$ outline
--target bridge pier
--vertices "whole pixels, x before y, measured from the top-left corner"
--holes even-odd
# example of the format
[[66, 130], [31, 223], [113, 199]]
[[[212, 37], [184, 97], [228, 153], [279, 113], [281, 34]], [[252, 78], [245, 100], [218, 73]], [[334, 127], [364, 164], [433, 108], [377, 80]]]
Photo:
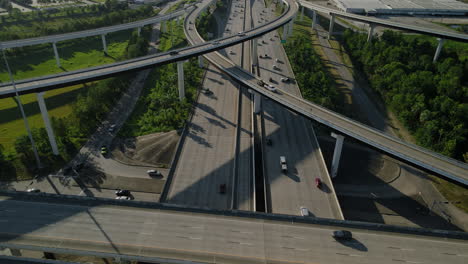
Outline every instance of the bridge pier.
[[178, 61], [177, 64], [178, 78], [178, 82], [179, 98], [182, 102], [185, 97], [184, 77], [184, 69], [183, 67], [184, 61]]
[[368, 33], [367, 42], [371, 42], [372, 40], [374, 30], [375, 26], [375, 25], [371, 23], [370, 25], [369, 23]]
[[61, 67], [60, 59], [56, 45], [56, 42], [54, 42], [52, 43], [55, 56], [57, 67], [61, 68], [59, 67]]
[[333, 133], [330, 135], [335, 138], [336, 138], [336, 141], [333, 156], [331, 168], [331, 177], [333, 178], [337, 176], [338, 168], [339, 166], [342, 149], [343, 144], [344, 140], [344, 137], [345, 136]]
[[259, 93], [255, 92], [254, 93], [254, 113], [256, 114], [260, 113], [261, 109], [261, 95]]
[[304, 13], [304, 6], [301, 6], [301, 12], [300, 21], [303, 21]]
[[443, 44], [445, 40], [441, 38], [437, 38], [438, 42], [438, 45], [436, 50], [435, 53], [433, 60], [434, 64], [437, 61], [443, 46]]
[[289, 25], [288, 36], [292, 36], [293, 31], [293, 27], [295, 19], [296, 18], [292, 19], [288, 25]]
[[200, 68], [203, 68], [204, 66], [203, 60], [203, 56], [199, 55], [201, 56], [198, 56], [198, 64]]
[[255, 65], [259, 65], [258, 56], [258, 39], [253, 39], [252, 42], [252, 50], [253, 64]]
[[101, 35], [101, 36], [103, 48], [104, 53], [107, 55], [107, 47], [105, 34]]
[[335, 17], [332, 13], [331, 16], [329, 27], [329, 30], [328, 39], [330, 39], [333, 33], [333, 30]]
[[316, 21], [316, 11], [314, 10], [312, 10], [312, 24], [311, 26], [313, 31], [315, 29]]
[[141, 27], [138, 27], [137, 29], [137, 33], [138, 37], [140, 37], [141, 31]]
[[282, 40], [286, 40], [288, 36], [288, 31], [287, 33], [288, 29], [288, 24], [285, 24], [283, 27], [283, 31]]
[[41, 92], [37, 93], [37, 99], [41, 113], [45, 126], [46, 130], [52, 150], [53, 154], [55, 155], [59, 155], [59, 153], [55, 137], [48, 114], [47, 108], [43, 96], [45, 92]]

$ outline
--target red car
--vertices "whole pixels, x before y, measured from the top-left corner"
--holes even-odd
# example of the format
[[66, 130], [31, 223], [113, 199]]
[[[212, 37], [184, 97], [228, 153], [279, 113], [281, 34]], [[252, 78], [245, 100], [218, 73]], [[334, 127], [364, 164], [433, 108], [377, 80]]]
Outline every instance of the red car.
[[322, 183], [320, 179], [321, 178], [315, 178], [315, 183], [317, 188], [321, 188]]

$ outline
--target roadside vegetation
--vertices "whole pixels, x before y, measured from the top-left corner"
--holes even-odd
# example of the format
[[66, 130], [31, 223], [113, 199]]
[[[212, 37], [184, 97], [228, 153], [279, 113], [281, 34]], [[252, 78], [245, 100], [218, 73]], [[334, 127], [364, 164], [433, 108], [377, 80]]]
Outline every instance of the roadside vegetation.
[[156, 15], [156, 13], [151, 6], [144, 5], [137, 9], [129, 9], [126, 2], [119, 2], [115, 0], [109, 0], [103, 5], [93, 5], [85, 7], [72, 7], [61, 10], [36, 11], [18, 14], [14, 12], [6, 16], [0, 16], [0, 41], [20, 39], [36, 37], [70, 32], [84, 30], [136, 21]]
[[312, 44], [311, 19], [304, 15], [303, 21], [295, 20], [293, 34], [288, 39], [284, 47], [292, 67], [295, 74], [296, 80], [301, 90], [303, 97], [308, 100], [328, 108], [336, 111], [341, 110], [340, 98], [337, 89], [331, 76], [320, 57], [314, 49]]
[[468, 60], [465, 53], [468, 48], [466, 44], [458, 43], [454, 46], [446, 44], [437, 63], [431, 62], [437, 45], [426, 40], [415, 37], [407, 37], [392, 31], [387, 31], [379, 38], [367, 44], [366, 35], [345, 31], [344, 37], [345, 45], [356, 67], [364, 73], [370, 82], [371, 86], [383, 99], [387, 106], [395, 112], [398, 117], [414, 136], [416, 141], [420, 145], [456, 159], [468, 161], [468, 145], [467, 141], [468, 133], [468, 101]]
[[[186, 98], [182, 101], [179, 100], [177, 79], [177, 64], [173, 63], [156, 68], [151, 71], [141, 95], [133, 112], [119, 133], [120, 137], [134, 137], [159, 132], [165, 132], [182, 128], [188, 118], [192, 106], [196, 99], [197, 90], [200, 85], [203, 71], [198, 66], [196, 58], [191, 58], [189, 62], [184, 64], [185, 90], [185, 94]], [[171, 21], [166, 23], [167, 31], [162, 34], [159, 47], [161, 51], [167, 51], [171, 49], [183, 47], [187, 45], [183, 29], [183, 21]]]
[[[438, 61], [434, 64], [432, 60], [437, 44], [436, 39], [425, 36], [404, 35], [391, 31], [387, 31], [379, 38], [375, 38], [371, 43], [367, 43], [367, 34], [359, 34], [346, 30], [344, 36], [344, 45], [353, 62], [356, 69], [368, 79], [371, 87], [382, 99], [386, 106], [392, 110], [403, 124], [411, 133], [417, 144], [461, 161], [468, 162], [468, 101], [468, 47], [466, 43], [446, 41]], [[468, 189], [452, 183], [438, 177], [432, 176], [433, 183], [444, 196], [456, 206], [468, 213]]]
[[[217, 32], [217, 24], [216, 20], [213, 15], [209, 12], [209, 8], [200, 14], [195, 23], [198, 31], [203, 39], [208, 40], [210, 39], [208, 35], [210, 35], [207, 33], [212, 33], [214, 37], [216, 30]], [[220, 12], [222, 14], [226, 14], [227, 9], [224, 3], [220, 0], [216, 1], [216, 12]]]
[[[44, 127], [33, 127], [32, 132], [41, 160], [46, 171], [52, 171], [60, 167], [68, 160], [73, 157], [89, 136], [104, 119], [122, 93], [126, 90], [132, 79], [133, 74], [127, 74], [97, 82], [85, 84], [84, 89], [67, 87], [63, 93], [52, 91], [58, 94], [47, 98], [46, 104], [53, 109], [55, 103], [59, 108], [69, 103], [63, 110], [70, 111], [64, 116], [51, 116], [53, 127], [60, 152], [60, 156], [53, 156], [46, 132]], [[35, 160], [29, 140], [26, 134], [17, 136], [12, 147], [8, 148], [0, 147], [0, 180], [18, 180], [30, 178], [38, 172], [35, 168]], [[129, 58], [145, 55], [148, 47], [148, 39], [151, 29], [145, 26], [139, 38], [135, 29], [122, 56]], [[42, 124], [39, 110], [34, 95], [23, 96], [26, 109], [34, 113], [37, 122]], [[25, 129], [17, 109], [10, 101], [10, 108], [5, 110], [17, 115], [15, 120], [17, 127], [13, 127], [15, 134]], [[73, 96], [70, 100], [66, 101], [64, 96]], [[10, 118], [10, 116], [1, 114], [2, 118]]]

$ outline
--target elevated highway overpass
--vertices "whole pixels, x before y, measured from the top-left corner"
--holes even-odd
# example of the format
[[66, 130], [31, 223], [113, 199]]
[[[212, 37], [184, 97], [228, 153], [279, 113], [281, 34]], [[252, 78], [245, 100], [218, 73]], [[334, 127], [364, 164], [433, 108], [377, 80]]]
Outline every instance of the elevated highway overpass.
[[439, 30], [412, 25], [399, 23], [374, 17], [358, 15], [341, 11], [335, 9], [329, 8], [303, 0], [298, 1], [300, 5], [306, 8], [334, 16], [374, 25], [405, 31], [410, 32], [432, 36], [439, 38], [446, 39], [463, 42], [468, 42], [468, 35], [466, 34]]
[[[463, 232], [426, 230], [417, 228], [396, 227], [377, 224], [305, 217], [245, 212], [231, 212], [179, 207], [161, 204], [82, 197], [67, 198], [56, 195], [4, 195], [0, 199], [0, 246], [15, 249], [27, 249], [55, 253], [85, 255], [162, 263], [358, 263], [446, 263], [459, 264], [468, 262], [468, 234]], [[331, 231], [344, 228], [353, 232], [353, 240], [347, 242], [334, 240], [331, 236]]]
[[[428, 150], [387, 135], [382, 132], [364, 125], [317, 105], [282, 91], [278, 93], [271, 92], [258, 85], [259, 79], [234, 64], [214, 51], [225, 48], [262, 35], [290, 22], [296, 14], [298, 9], [297, 3], [291, 0], [287, 0], [288, 5], [284, 13], [276, 19], [268, 23], [245, 32], [243, 36], [235, 35], [177, 50], [179, 54], [173, 55], [166, 53], [158, 54], [96, 67], [20, 81], [15, 84], [20, 94], [33, 93], [105, 78], [127, 72], [150, 68], [163, 64], [187, 59], [191, 57], [206, 54], [207, 59], [226, 73], [244, 85], [299, 114], [325, 125], [341, 133], [356, 139], [383, 152], [396, 157], [414, 165], [463, 185], [468, 185], [468, 164], [457, 161]], [[14, 87], [9, 83], [0, 85], [0, 98], [14, 96]]]

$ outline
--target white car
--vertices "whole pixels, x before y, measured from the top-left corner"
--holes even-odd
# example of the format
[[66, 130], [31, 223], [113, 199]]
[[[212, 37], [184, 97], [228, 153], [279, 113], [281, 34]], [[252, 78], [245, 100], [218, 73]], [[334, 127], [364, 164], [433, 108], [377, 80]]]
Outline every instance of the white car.
[[277, 92], [277, 88], [270, 84], [265, 84], [264, 87], [265, 88], [272, 92], [276, 92], [275, 93]]
[[157, 170], [151, 169], [152, 170], [148, 170], [147, 173], [149, 176], [154, 176], [161, 177], [162, 175], [162, 173], [161, 172]]
[[276, 57], [275, 62], [279, 62], [281, 61], [277, 58]]
[[309, 212], [307, 208], [303, 206], [300, 207], [300, 212], [302, 216], [309, 216]]
[[115, 130], [116, 126], [114, 123], [113, 125], [112, 125], [108, 128], [108, 132], [113, 132]]
[[288, 82], [289, 80], [289, 78], [285, 77], [281, 78], [281, 81], [284, 82]]
[[239, 31], [237, 35], [240, 36], [245, 36], [245, 34], [242, 30], [240, 33]]

